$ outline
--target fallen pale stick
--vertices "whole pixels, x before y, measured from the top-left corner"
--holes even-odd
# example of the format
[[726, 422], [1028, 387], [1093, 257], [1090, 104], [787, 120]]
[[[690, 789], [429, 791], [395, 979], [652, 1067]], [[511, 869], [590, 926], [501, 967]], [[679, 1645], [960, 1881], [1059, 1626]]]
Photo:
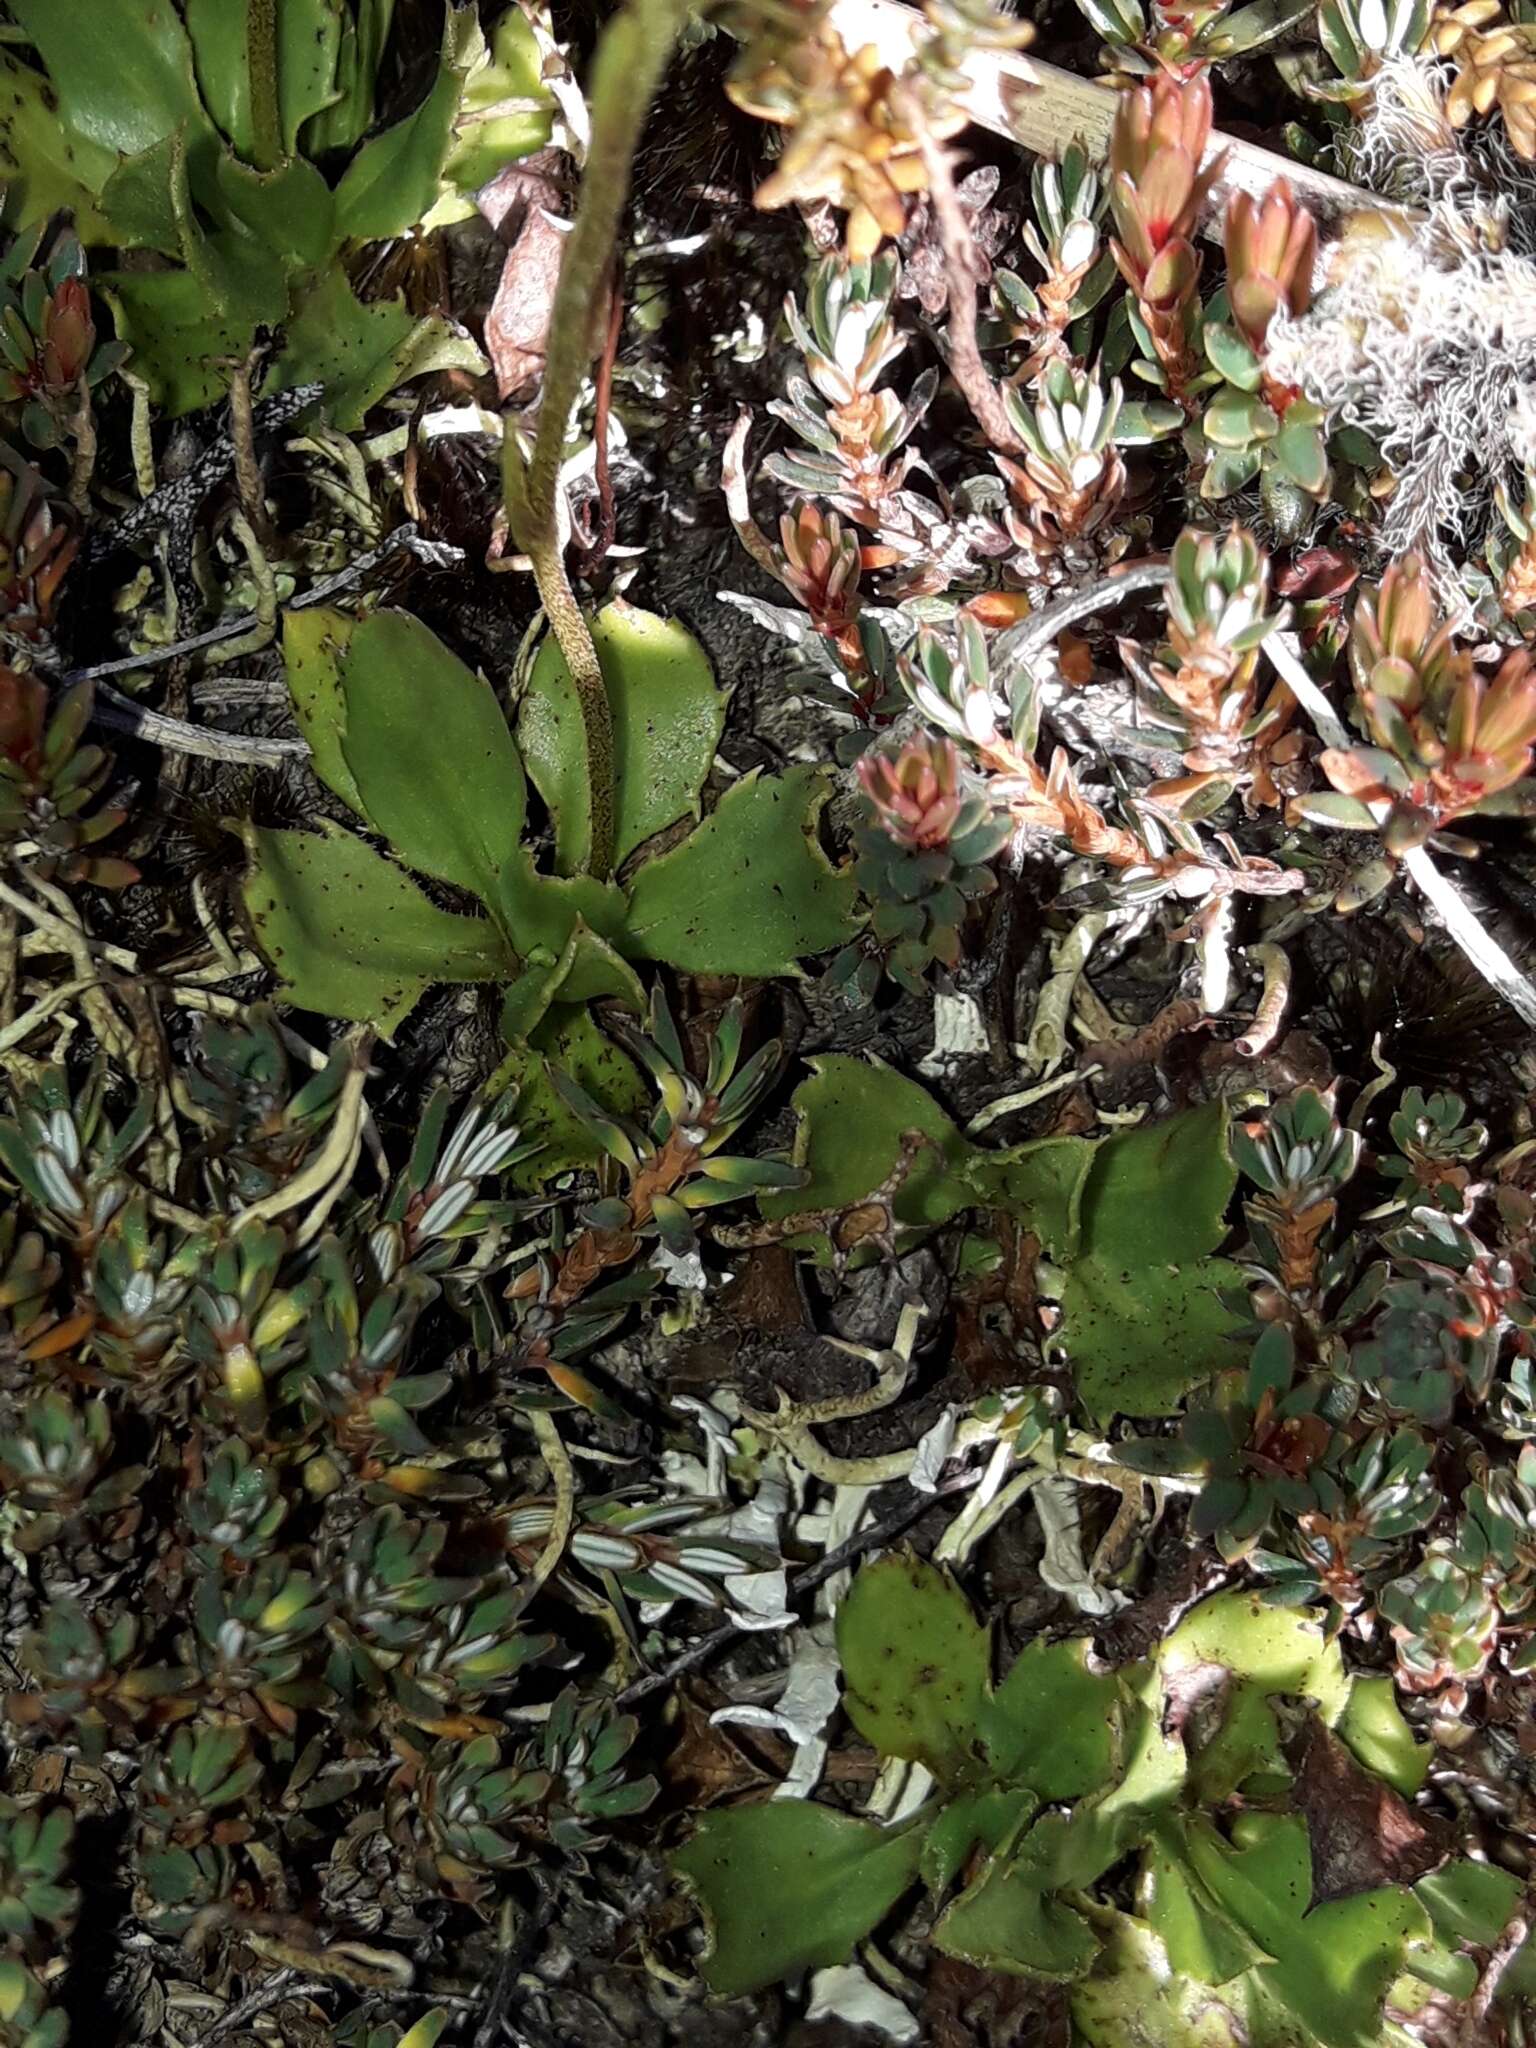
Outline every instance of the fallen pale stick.
[[[969, 82], [960, 99], [976, 124], [1033, 152], [1058, 159], [1072, 139], [1079, 137], [1096, 160], [1106, 160], [1118, 97], [1116, 90], [1018, 53], [974, 52], [962, 66]], [[1224, 167], [1212, 190], [1204, 231], [1218, 238], [1227, 196], [1239, 189], [1262, 198], [1277, 178], [1285, 177], [1322, 225], [1337, 227], [1362, 211], [1373, 210], [1410, 225], [1421, 216], [1340, 179], [1218, 132], [1212, 135], [1206, 161], [1225, 153]], [[899, 71], [911, 56], [914, 34], [925, 26], [921, 16], [898, 0], [833, 0], [829, 18], [849, 50], [872, 45], [889, 68]]]

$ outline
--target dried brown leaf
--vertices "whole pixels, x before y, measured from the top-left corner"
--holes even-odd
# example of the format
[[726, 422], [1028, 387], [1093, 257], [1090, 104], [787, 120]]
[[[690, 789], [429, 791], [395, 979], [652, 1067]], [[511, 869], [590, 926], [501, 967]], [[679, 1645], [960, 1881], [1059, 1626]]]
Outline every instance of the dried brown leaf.
[[1309, 1712], [1285, 1745], [1295, 1775], [1290, 1800], [1307, 1825], [1311, 1855], [1314, 1906], [1387, 1886], [1412, 1884], [1439, 1866], [1451, 1847], [1447, 1824], [1413, 1809], [1392, 1787], [1366, 1770], [1315, 1712]]

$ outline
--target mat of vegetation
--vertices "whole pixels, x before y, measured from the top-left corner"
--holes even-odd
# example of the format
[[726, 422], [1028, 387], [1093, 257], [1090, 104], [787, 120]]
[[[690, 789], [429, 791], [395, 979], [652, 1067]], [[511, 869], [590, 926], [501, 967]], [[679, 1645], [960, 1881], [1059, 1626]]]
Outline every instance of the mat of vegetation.
[[0, 2047], [841, 2048], [1522, 2048], [1536, 2037], [1536, 54], [1528, 0], [1045, 0], [1027, 20], [986, 0], [616, 0], [2, 0], [0, 75]]

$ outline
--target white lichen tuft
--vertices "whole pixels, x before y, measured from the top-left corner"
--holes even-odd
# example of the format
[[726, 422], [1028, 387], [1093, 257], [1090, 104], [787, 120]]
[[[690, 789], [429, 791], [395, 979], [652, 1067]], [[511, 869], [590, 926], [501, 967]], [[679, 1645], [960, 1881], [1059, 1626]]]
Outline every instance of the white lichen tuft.
[[1425, 209], [1425, 222], [1410, 232], [1378, 216], [1355, 225], [1334, 254], [1334, 282], [1305, 317], [1275, 321], [1267, 352], [1268, 372], [1324, 406], [1335, 424], [1355, 424], [1373, 439], [1396, 482], [1383, 507], [1378, 539], [1387, 555], [1418, 549], [1426, 556], [1448, 606], [1465, 614], [1457, 563], [1478, 551], [1494, 517], [1493, 488], [1514, 478], [1536, 454], [1536, 263], [1519, 243], [1532, 212], [1529, 166], [1516, 175], [1484, 149], [1474, 158], [1442, 114], [1445, 68], [1431, 60], [1398, 60], [1383, 69], [1360, 127], [1351, 169], [1374, 190]]

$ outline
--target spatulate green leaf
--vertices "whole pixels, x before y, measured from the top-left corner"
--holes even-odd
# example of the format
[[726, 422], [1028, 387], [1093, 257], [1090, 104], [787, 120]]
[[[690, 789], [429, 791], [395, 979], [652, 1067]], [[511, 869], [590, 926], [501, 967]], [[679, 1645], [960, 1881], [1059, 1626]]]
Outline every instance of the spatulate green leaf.
[[515, 963], [488, 920], [458, 916], [434, 906], [404, 872], [353, 835], [332, 827], [324, 834], [250, 829], [252, 864], [243, 895], [253, 932], [293, 1003], [334, 1017], [369, 1022], [389, 1037], [433, 982], [496, 980], [510, 974]]
[[628, 941], [636, 954], [692, 972], [769, 977], [796, 974], [799, 961], [844, 943], [858, 927], [852, 875], [833, 868], [816, 839], [816, 821], [828, 793], [825, 778], [814, 768], [793, 768], [781, 777], [765, 778], [754, 772], [735, 784], [708, 819], [677, 848], [643, 865], [632, 886]]
[[[618, 601], [604, 608], [591, 621], [592, 636], [607, 687], [613, 723], [615, 791], [615, 862], [622, 862], [637, 846], [680, 818], [698, 815], [700, 794], [714, 758], [724, 720], [725, 701], [702, 645], [682, 625]], [[519, 709], [518, 736], [530, 776], [551, 813], [556, 828], [556, 865], [563, 874], [577, 874], [586, 862], [590, 841], [590, 804], [584, 730], [575, 689], [557, 643], [550, 636], [539, 650]]]
[[953, 1788], [985, 1775], [986, 1759], [979, 1734], [990, 1695], [990, 1632], [977, 1622], [966, 1598], [946, 1573], [911, 1555], [892, 1555], [862, 1569], [837, 1612], [837, 1640], [845, 1681], [844, 1706], [855, 1726], [883, 1754], [921, 1763], [942, 1783]]
[[828, 1967], [847, 1960], [856, 1942], [878, 1925], [917, 1874], [924, 1832], [910, 1823], [892, 1830], [800, 1800], [785, 1799], [705, 1815], [691, 1839], [670, 1858], [674, 1872], [694, 1887], [713, 1931], [713, 1946], [700, 1968], [711, 1989], [724, 1996], [738, 1996], [805, 1969]]
[[502, 872], [519, 848], [526, 807], [523, 767], [500, 706], [489, 684], [459, 661], [427, 627], [406, 612], [382, 611], [359, 623], [340, 659], [340, 685], [346, 709], [341, 748], [367, 819], [406, 863], [425, 874], [469, 891], [494, 909]]
[[1215, 1104], [1108, 1138], [1099, 1145], [1081, 1195], [1081, 1244], [1066, 1273], [1060, 1341], [1084, 1405], [1101, 1421], [1114, 1414], [1147, 1416], [1171, 1413], [1191, 1386], [1234, 1360], [1229, 1338], [1236, 1324], [1217, 1291], [1242, 1284], [1237, 1268], [1210, 1256], [1225, 1234], [1224, 1212], [1236, 1179], [1227, 1150], [1225, 1110]]
[[925, 1089], [883, 1064], [846, 1055], [825, 1053], [810, 1060], [812, 1075], [795, 1091], [794, 1104], [799, 1119], [794, 1161], [811, 1175], [805, 1187], [760, 1196], [763, 1215], [777, 1217], [823, 1209], [841, 1209], [861, 1201], [888, 1179], [898, 1159], [904, 1134], [912, 1130], [930, 1141], [914, 1154], [911, 1167], [892, 1199], [896, 1220], [913, 1225], [942, 1223], [970, 1199], [959, 1175], [970, 1149], [953, 1123]]

